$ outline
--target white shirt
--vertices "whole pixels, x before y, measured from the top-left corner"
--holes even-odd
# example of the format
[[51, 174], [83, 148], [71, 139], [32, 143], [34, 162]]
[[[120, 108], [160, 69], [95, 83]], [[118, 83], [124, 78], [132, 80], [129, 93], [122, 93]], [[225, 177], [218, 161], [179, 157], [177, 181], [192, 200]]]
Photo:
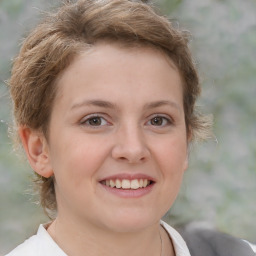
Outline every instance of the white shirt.
[[[31, 237], [8, 254], [5, 256], [68, 256], [62, 250], [55, 242], [49, 234], [43, 225], [40, 225], [37, 234]], [[161, 224], [167, 232], [172, 240], [176, 256], [191, 256], [185, 242], [178, 232], [173, 228], [166, 223], [161, 220]]]
[[249, 244], [253, 251], [254, 252], [256, 253], [256, 244], [252, 244], [245, 240], [242, 241], [244, 241], [248, 244]]

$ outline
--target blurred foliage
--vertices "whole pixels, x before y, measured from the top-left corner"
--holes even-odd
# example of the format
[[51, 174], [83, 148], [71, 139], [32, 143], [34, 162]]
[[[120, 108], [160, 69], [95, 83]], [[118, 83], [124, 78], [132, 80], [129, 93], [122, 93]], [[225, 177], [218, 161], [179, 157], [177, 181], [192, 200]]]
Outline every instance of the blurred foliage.
[[211, 223], [214, 227], [237, 236], [246, 238], [252, 241], [256, 241], [256, 227], [254, 219], [256, 211], [256, 206], [254, 197], [256, 192], [256, 160], [255, 156], [256, 134], [256, 103], [255, 99], [256, 93], [256, 67], [255, 63], [256, 55], [256, 18], [255, 14], [256, 8], [256, 2], [248, 0], [242, 2], [238, 0], [228, 1], [191, 1], [179, 1], [179, 5], [170, 11], [170, 17], [178, 21], [181, 28], [186, 27], [192, 34], [191, 48], [197, 62], [202, 81], [203, 93], [199, 103], [206, 112], [214, 114], [214, 133], [218, 142], [211, 141], [202, 145], [194, 145], [191, 150], [190, 161], [190, 167], [186, 175], [181, 193], [177, 201], [167, 217], [173, 224], [194, 221]]
[[1, 5], [1, 9], [5, 11], [10, 17], [15, 19], [17, 15], [21, 12], [22, 12], [23, 8], [23, 1], [21, 0], [14, 0], [10, 1], [6, 0], [2, 0]]
[[[215, 122], [214, 131], [217, 139], [205, 143], [192, 145], [190, 149], [190, 166], [185, 175], [182, 189], [175, 204], [165, 218], [175, 225], [192, 221], [207, 223], [216, 228], [228, 233], [256, 242], [256, 226], [255, 222], [256, 206], [255, 202], [256, 182], [256, 75], [256, 0], [160, 0], [155, 3], [172, 19], [175, 25], [189, 30], [193, 36], [190, 45], [200, 72], [203, 90], [199, 105], [207, 113], [213, 113]], [[21, 40], [38, 21], [41, 15], [39, 10], [49, 9], [49, 4], [57, 1], [27, 0], [0, 0], [0, 7], [0, 177], [0, 198], [1, 202], [0, 221], [0, 254], [6, 252], [35, 232], [39, 223], [47, 221], [40, 207], [31, 202], [37, 200], [29, 195], [32, 172], [24, 160], [18, 158], [12, 148], [12, 142], [8, 135], [8, 127], [11, 122], [10, 103], [7, 89], [4, 82], [10, 75], [11, 60], [17, 53]]]

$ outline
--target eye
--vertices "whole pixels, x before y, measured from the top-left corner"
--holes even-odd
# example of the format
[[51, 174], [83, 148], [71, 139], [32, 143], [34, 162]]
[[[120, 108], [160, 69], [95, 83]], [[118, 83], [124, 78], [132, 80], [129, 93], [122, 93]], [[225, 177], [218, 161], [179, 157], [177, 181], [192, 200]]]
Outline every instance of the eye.
[[155, 116], [149, 120], [148, 124], [150, 125], [157, 126], [161, 126], [161, 127], [169, 125], [172, 123], [170, 119], [171, 118], [169, 118], [162, 116]]
[[90, 116], [85, 118], [81, 121], [82, 126], [83, 125], [96, 127], [99, 126], [104, 126], [108, 124], [108, 123], [103, 117], [99, 116]]

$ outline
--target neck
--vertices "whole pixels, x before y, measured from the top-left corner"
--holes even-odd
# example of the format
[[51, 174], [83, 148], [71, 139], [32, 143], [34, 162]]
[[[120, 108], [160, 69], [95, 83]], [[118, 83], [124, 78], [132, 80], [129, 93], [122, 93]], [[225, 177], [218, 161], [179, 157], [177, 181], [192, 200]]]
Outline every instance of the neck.
[[130, 232], [116, 232], [109, 230], [105, 230], [99, 227], [95, 227], [89, 223], [84, 223], [84, 225], [68, 221], [58, 217], [49, 227], [48, 231], [51, 236], [59, 246], [66, 254], [79, 256], [84, 254], [86, 251], [86, 255], [91, 256], [101, 255], [108, 256], [118, 255], [119, 256], [126, 256], [130, 255], [137, 256], [145, 255], [150, 256], [164, 256], [162, 249], [164, 241], [166, 243], [166, 233], [162, 231], [159, 222], [142, 230]]

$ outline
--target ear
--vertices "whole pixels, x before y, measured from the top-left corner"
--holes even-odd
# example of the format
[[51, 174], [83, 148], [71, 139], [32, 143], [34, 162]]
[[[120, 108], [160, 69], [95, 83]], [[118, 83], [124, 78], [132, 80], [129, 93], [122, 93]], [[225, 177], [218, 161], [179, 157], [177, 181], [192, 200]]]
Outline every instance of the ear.
[[40, 175], [46, 178], [48, 178], [53, 175], [53, 172], [50, 161], [48, 144], [46, 140], [44, 135], [41, 132], [33, 130], [27, 127], [20, 127], [18, 132], [22, 142], [25, 151], [29, 162], [33, 170]]

